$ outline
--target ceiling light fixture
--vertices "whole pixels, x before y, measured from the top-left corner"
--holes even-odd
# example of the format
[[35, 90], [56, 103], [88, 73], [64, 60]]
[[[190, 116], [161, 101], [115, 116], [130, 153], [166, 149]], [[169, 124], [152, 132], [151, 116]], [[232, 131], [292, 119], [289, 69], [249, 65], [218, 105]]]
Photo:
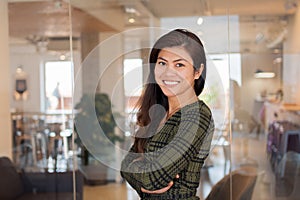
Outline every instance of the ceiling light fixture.
[[257, 70], [256, 71], [254, 75], [255, 78], [271, 78], [275, 77], [275, 73], [273, 72], [266, 72], [259, 69]]
[[278, 64], [282, 63], [282, 57], [278, 57], [273, 60], [273, 64]]
[[128, 16], [128, 21], [131, 25], [132, 24], [136, 22], [136, 18], [134, 18], [140, 16], [140, 14], [134, 7], [130, 6], [125, 6], [125, 8], [124, 6], [125, 12]]
[[200, 25], [203, 23], [203, 18], [201, 17], [199, 17], [197, 21], [197, 24]]
[[66, 55], [65, 54], [61, 54], [59, 57], [59, 59], [63, 61], [66, 60]]
[[128, 20], [128, 22], [132, 24], [133, 23], [135, 23], [135, 18], [133, 17], [129, 17]]
[[135, 8], [126, 6], [125, 8], [125, 12], [128, 13], [135, 14], [139, 15], [139, 13]]

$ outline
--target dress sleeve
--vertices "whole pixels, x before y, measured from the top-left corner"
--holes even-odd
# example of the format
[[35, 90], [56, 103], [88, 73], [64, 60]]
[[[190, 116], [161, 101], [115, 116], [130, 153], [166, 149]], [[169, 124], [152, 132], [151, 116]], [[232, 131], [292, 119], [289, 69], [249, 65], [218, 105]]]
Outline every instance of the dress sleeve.
[[193, 157], [198, 156], [204, 159], [207, 157], [210, 148], [210, 144], [214, 128], [211, 112], [207, 106], [203, 103], [200, 110], [198, 106], [190, 107], [182, 110], [181, 119], [178, 130], [172, 141], [167, 145], [157, 151], [149, 153], [145, 153], [143, 160], [130, 163], [122, 162], [123, 177], [139, 192], [142, 187], [148, 190], [157, 190], [167, 186], [169, 182], [173, 180], [177, 174], [179, 174], [188, 164]]

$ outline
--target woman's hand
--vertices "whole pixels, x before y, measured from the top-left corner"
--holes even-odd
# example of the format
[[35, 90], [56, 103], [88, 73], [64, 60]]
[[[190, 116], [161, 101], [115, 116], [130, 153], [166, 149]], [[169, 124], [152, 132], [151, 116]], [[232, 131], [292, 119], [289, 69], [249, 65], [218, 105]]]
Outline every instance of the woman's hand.
[[140, 157], [139, 157], [133, 160], [132, 163], [140, 161], [141, 161], [145, 158], [142, 156]]
[[[173, 186], [174, 182], [172, 181], [168, 184], [169, 185], [161, 189], [150, 191], [151, 190], [147, 190], [143, 188], [141, 188], [141, 191], [144, 193], [155, 194], [159, 194], [163, 193], [167, 191]], [[178, 180], [179, 176], [178, 173], [175, 178], [177, 178]]]

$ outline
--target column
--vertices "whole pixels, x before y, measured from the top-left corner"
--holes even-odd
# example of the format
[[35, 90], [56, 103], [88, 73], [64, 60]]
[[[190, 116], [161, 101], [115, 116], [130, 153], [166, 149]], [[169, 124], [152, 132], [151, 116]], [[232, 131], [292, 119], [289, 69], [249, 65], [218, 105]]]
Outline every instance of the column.
[[12, 135], [10, 115], [10, 71], [9, 54], [9, 50], [8, 19], [8, 4], [7, 0], [1, 0], [0, 3], [0, 42], [1, 40], [0, 47], [0, 78], [1, 82], [0, 87], [0, 125], [1, 129], [0, 134], [0, 156], [9, 156], [12, 160]]
[[[104, 32], [100, 34], [100, 40], [101, 42], [99, 48], [101, 60], [100, 62], [101, 70], [100, 88], [101, 88], [100, 92], [108, 94], [111, 100], [113, 106], [112, 111], [120, 114], [124, 113], [124, 95], [123, 72], [123, 58], [124, 54], [123, 47], [123, 34], [119, 34], [115, 32]], [[121, 155], [118, 149], [120, 149], [120, 145], [118, 141], [115, 145], [115, 154], [111, 156], [114, 158], [116, 169], [121, 165]], [[113, 170], [113, 168], [108, 168], [108, 179], [112, 179], [119, 183], [122, 180], [118, 171]], [[123, 119], [116, 116], [114, 116], [117, 123], [117, 127], [115, 127], [115, 134], [122, 135], [123, 131], [124, 123]]]
[[100, 74], [99, 59], [100, 61], [99, 54], [99, 48], [96, 48], [99, 43], [99, 33], [95, 32], [96, 33], [82, 33], [81, 36], [81, 46], [82, 68], [82, 92], [85, 93], [93, 94], [95, 92], [95, 88], [97, 90], [99, 89], [94, 87], [98, 81]]

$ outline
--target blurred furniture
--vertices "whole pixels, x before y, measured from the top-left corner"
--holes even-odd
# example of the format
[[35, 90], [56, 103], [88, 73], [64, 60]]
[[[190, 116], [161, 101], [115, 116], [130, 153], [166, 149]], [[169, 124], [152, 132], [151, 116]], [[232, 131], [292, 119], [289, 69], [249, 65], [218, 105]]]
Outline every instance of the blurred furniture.
[[257, 168], [251, 167], [242, 167], [240, 168], [235, 170], [230, 173], [224, 177], [214, 185], [211, 191], [206, 198], [206, 200], [220, 200], [218, 199], [227, 200], [251, 200], [252, 195], [256, 181], [257, 177]]
[[275, 185], [275, 189], [276, 199], [278, 200], [285, 199], [294, 200], [299, 199], [300, 195], [300, 189], [299, 191], [300, 185], [300, 153], [294, 152], [295, 151], [290, 151], [285, 153], [278, 166], [275, 174], [276, 180]]
[[54, 158], [56, 158], [58, 154], [62, 152], [62, 137], [60, 136], [61, 128], [61, 124], [56, 122], [54, 123], [48, 123], [47, 125], [49, 129], [49, 136], [48, 151], [48, 155]]
[[[286, 131], [283, 135], [281, 145], [282, 147], [281, 154], [284, 155], [289, 151], [294, 151], [300, 153], [300, 129], [298, 130], [292, 130]], [[285, 169], [285, 161], [282, 166], [281, 175], [282, 176], [284, 175]], [[296, 138], [297, 136], [297, 140]]]
[[13, 134], [14, 150], [13, 159], [17, 165], [26, 166], [40, 166], [50, 157], [56, 159], [58, 155], [63, 155], [64, 158], [67, 159], [70, 148], [67, 140], [72, 133], [70, 132], [72, 125], [72, 119], [71, 114], [51, 114], [35, 112], [18, 112], [14, 113], [11, 113], [12, 126]]
[[84, 183], [83, 176], [80, 171], [75, 171], [75, 184], [76, 192], [73, 188], [73, 172], [55, 173], [29, 172], [31, 173], [19, 172], [17, 170], [9, 158], [5, 157], [0, 157], [0, 199], [3, 200], [46, 200], [50, 199], [63, 200], [73, 200], [76, 194], [76, 200], [83, 200], [83, 185]]
[[[268, 129], [267, 140], [267, 150], [268, 156], [272, 167], [275, 172], [278, 164], [286, 153], [290, 151], [294, 151], [300, 153], [300, 126], [291, 122], [287, 121], [274, 121], [272, 124], [271, 122]], [[284, 166], [283, 169], [284, 171]]]
[[264, 116], [265, 125], [264, 123], [265, 131], [265, 133], [268, 133], [268, 129], [269, 125], [273, 123], [275, 121], [287, 121], [291, 123], [298, 124], [300, 121], [300, 107], [299, 105], [289, 104], [279, 104], [267, 102], [265, 102], [264, 107], [265, 107]]

